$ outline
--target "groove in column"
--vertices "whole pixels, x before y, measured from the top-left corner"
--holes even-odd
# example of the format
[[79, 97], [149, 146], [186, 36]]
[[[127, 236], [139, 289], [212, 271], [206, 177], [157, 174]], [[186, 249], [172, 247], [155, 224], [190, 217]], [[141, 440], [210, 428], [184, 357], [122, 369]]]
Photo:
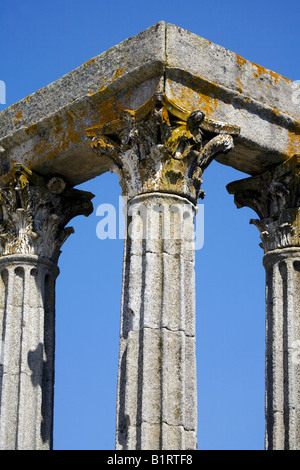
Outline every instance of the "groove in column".
[[[16, 268], [15, 273], [18, 269], [22, 269], [24, 274], [23, 287], [23, 307], [22, 312], [21, 335], [20, 355], [19, 364], [20, 369], [19, 374], [19, 406], [18, 415], [17, 438], [17, 449], [23, 450], [30, 449], [30, 444], [36, 446], [36, 417], [37, 409], [40, 409], [40, 401], [32, 384], [32, 372], [33, 364], [32, 355], [36, 344], [35, 337], [38, 333], [37, 328], [38, 319], [36, 313], [32, 317], [30, 303], [34, 301], [35, 297], [32, 292], [30, 268], [27, 266], [24, 268]], [[28, 406], [29, 402], [32, 405]]]
[[284, 449], [289, 451], [290, 420], [290, 406], [289, 383], [290, 379], [289, 374], [290, 370], [289, 365], [289, 340], [290, 336], [289, 325], [288, 299], [287, 284], [287, 279], [288, 273], [286, 263], [283, 261], [279, 263], [279, 270], [281, 278], [282, 313], [282, 353], [283, 375], [282, 389], [283, 403], [283, 407], [282, 411], [283, 415]]
[[300, 261], [298, 260], [293, 262], [293, 281], [292, 292], [294, 292], [294, 310], [295, 314], [294, 321], [294, 334], [293, 349], [292, 353], [293, 357], [294, 374], [295, 374], [294, 384], [295, 388], [294, 392], [295, 408], [295, 421], [294, 426], [295, 430], [294, 435], [294, 450], [300, 450], [300, 378], [299, 380], [300, 374]]
[[269, 450], [273, 450], [273, 439], [274, 419], [274, 415], [273, 411], [274, 405], [273, 401], [274, 393], [273, 368], [271, 350], [272, 352], [274, 341], [274, 329], [273, 306], [273, 267], [266, 267], [266, 385], [265, 389], [266, 425], [265, 447]]
[[53, 446], [53, 411], [52, 413], [54, 402], [54, 366], [55, 344], [55, 276], [45, 271], [41, 273], [42, 291], [43, 315], [43, 319], [44, 323], [42, 333], [44, 358], [42, 366], [42, 409], [42, 418], [40, 434], [42, 445], [48, 445], [51, 450]]
[[275, 394], [274, 399], [274, 422], [275, 426], [274, 431], [275, 432], [274, 436], [275, 440], [274, 445], [274, 449], [283, 448], [284, 444], [284, 401], [283, 388], [284, 378], [283, 355], [283, 342], [282, 344], [284, 322], [283, 321], [283, 300], [282, 296], [283, 292], [283, 283], [278, 264], [274, 268], [273, 289], [275, 303], [273, 304], [274, 326], [273, 362], [272, 367], [273, 369]]
[[291, 328], [289, 349], [291, 377], [291, 382], [290, 387], [292, 400], [290, 405], [291, 409], [290, 428], [290, 450], [300, 450], [300, 385], [299, 381], [300, 371], [300, 293], [300, 261], [289, 262], [289, 276], [290, 292], [294, 293], [288, 297], [290, 303], [291, 319], [290, 329]]
[[6, 331], [7, 302], [8, 288], [8, 273], [6, 269], [1, 271], [0, 284], [0, 323], [1, 335], [0, 358], [0, 419], [1, 417], [1, 412], [2, 390], [3, 383], [4, 365], [4, 350]]
[[271, 446], [273, 450], [280, 448], [284, 445], [284, 422], [283, 411], [284, 407], [283, 396], [283, 366], [282, 345], [283, 321], [282, 310], [283, 312], [282, 298], [283, 286], [278, 264], [276, 264], [273, 269], [272, 286], [273, 301], [272, 318], [272, 342], [269, 346], [268, 357], [271, 363], [271, 372], [273, 393], [272, 400], [272, 407], [271, 411], [273, 418], [273, 427], [271, 431], [272, 441]]
[[[118, 388], [119, 406], [117, 416], [118, 429], [117, 448], [134, 449], [185, 448], [185, 435], [190, 443], [188, 448], [194, 448], [195, 432], [191, 416], [186, 424], [185, 399], [194, 393], [194, 387], [188, 388], [186, 373], [194, 381], [194, 339], [193, 312], [194, 302], [189, 303], [186, 290], [194, 280], [192, 272], [194, 268], [192, 259], [183, 252], [184, 240], [169, 240], [164, 244], [165, 214], [157, 203], [157, 211], [152, 213], [147, 228], [147, 237], [141, 240], [128, 237], [125, 244], [124, 257], [120, 349]], [[141, 230], [136, 212], [131, 222], [136, 234]], [[173, 232], [179, 223], [178, 217], [175, 213], [170, 227], [166, 227]], [[185, 369], [184, 361], [192, 359], [191, 371]], [[190, 344], [187, 351], [185, 345], [188, 338]], [[179, 291], [173, 290], [178, 285]], [[186, 319], [187, 312], [189, 317], [188, 323]], [[147, 384], [143, 378], [147, 376]]]
[[136, 444], [138, 450], [142, 449], [142, 432], [143, 410], [144, 403], [143, 402], [143, 395], [144, 363], [144, 324], [145, 302], [146, 276], [147, 265], [146, 260], [146, 240], [143, 240], [142, 243], [142, 278], [141, 291], [140, 316], [140, 320], [139, 337], [138, 344], [139, 348], [138, 355], [138, 366], [137, 389], [137, 407], [136, 424], [137, 426], [136, 431]]
[[19, 369], [18, 374], [17, 399], [15, 402], [15, 418], [16, 422], [15, 427], [16, 433], [15, 440], [16, 444], [15, 445], [17, 450], [19, 447], [19, 437], [18, 433], [20, 417], [20, 407], [21, 385], [21, 366], [22, 352], [23, 330], [24, 304], [24, 268], [20, 267], [16, 267], [14, 271], [13, 300], [13, 308], [11, 312], [10, 312], [14, 317], [13, 321], [19, 318], [20, 340], [18, 346], [18, 356], [19, 354], [18, 363]]

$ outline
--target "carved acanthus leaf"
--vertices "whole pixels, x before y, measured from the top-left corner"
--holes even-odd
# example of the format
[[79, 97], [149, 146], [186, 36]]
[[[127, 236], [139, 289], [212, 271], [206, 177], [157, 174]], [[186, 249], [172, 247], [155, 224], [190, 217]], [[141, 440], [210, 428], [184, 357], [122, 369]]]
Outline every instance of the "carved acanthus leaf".
[[48, 181], [19, 164], [16, 164], [8, 175], [2, 178], [0, 190], [0, 205], [1, 209], [0, 222], [0, 255], [15, 254], [33, 254], [57, 262], [62, 244], [73, 231], [71, 227], [65, 228], [66, 224], [76, 215], [89, 215], [92, 210], [91, 198], [94, 196], [90, 193], [69, 188], [61, 177], [55, 177]]
[[251, 219], [249, 222], [253, 224], [260, 230], [262, 243], [265, 252], [276, 249], [291, 246], [300, 246], [300, 156], [296, 155], [274, 169], [253, 177], [231, 183], [227, 187], [230, 194], [234, 194], [235, 198], [235, 202], [238, 208], [247, 206], [254, 210], [261, 219]]
[[125, 194], [130, 197], [143, 192], [147, 192], [155, 190], [168, 191], [185, 195], [194, 200], [204, 196], [201, 189], [202, 173], [216, 155], [228, 152], [233, 146], [233, 136], [239, 135], [239, 127], [228, 124], [207, 119], [202, 111], [196, 110], [191, 113], [181, 108], [162, 94], [157, 94], [135, 111], [125, 110], [118, 120], [102, 125], [97, 125], [86, 130], [87, 135], [91, 140], [92, 147], [99, 156], [104, 155], [109, 156], [113, 164], [112, 168], [120, 177], [120, 182]]

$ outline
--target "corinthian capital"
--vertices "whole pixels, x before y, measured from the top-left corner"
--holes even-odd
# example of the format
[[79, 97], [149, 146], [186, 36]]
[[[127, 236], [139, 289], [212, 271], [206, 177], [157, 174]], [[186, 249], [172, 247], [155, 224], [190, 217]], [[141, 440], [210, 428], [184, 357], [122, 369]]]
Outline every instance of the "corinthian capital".
[[211, 120], [206, 118], [202, 111], [196, 110], [191, 113], [181, 108], [161, 94], [157, 94], [135, 111], [125, 110], [118, 120], [112, 122], [87, 129], [87, 135], [91, 140], [92, 147], [99, 156], [104, 155], [109, 156], [112, 162], [112, 170], [119, 175], [123, 193], [129, 197], [148, 192], [158, 191], [175, 193], [185, 196], [194, 201], [205, 196], [201, 188], [203, 171], [207, 168], [216, 155], [227, 152], [233, 148], [233, 136], [239, 134], [239, 128], [229, 124]]
[[47, 180], [36, 174], [20, 164], [15, 164], [12, 169], [0, 182], [0, 255], [17, 254], [33, 254], [52, 261], [57, 262], [62, 244], [74, 230], [66, 225], [72, 218], [78, 215], [88, 215], [92, 212], [91, 193], [73, 189], [68, 187], [63, 179], [59, 177], [54, 177]]
[[251, 219], [250, 223], [256, 225], [260, 231], [262, 243], [261, 245], [266, 252], [276, 249], [300, 245], [300, 155], [295, 156], [275, 168], [260, 175], [231, 183], [227, 187], [230, 194], [234, 194], [235, 198], [235, 202], [238, 208], [247, 206], [254, 210], [261, 219]]

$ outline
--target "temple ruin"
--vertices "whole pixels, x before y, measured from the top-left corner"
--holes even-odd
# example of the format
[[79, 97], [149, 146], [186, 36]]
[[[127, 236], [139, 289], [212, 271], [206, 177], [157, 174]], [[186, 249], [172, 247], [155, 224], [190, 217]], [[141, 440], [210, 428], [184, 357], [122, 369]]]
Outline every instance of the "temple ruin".
[[94, 58], [63, 77], [0, 112], [1, 197], [0, 252], [1, 365], [0, 370], [0, 449], [52, 450], [54, 375], [55, 294], [59, 255], [64, 242], [74, 230], [67, 225], [77, 215], [91, 215], [93, 194], [73, 188], [110, 170], [119, 177], [131, 227], [125, 238], [121, 313], [117, 410], [116, 450], [197, 449], [197, 405], [195, 331], [194, 222], [198, 200], [204, 197], [201, 187], [206, 169], [213, 160], [241, 171], [250, 176], [228, 184], [227, 188], [238, 208], [246, 206], [254, 210], [252, 223], [259, 229], [266, 276], [266, 450], [300, 449], [300, 175], [300, 127], [299, 84], [172, 24], [161, 22]]

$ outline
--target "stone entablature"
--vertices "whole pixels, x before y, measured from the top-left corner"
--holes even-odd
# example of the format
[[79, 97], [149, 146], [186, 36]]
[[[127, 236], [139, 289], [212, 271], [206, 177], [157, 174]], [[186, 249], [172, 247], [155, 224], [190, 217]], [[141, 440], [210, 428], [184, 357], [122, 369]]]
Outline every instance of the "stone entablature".
[[20, 163], [42, 175], [61, 175], [72, 187], [111, 169], [107, 158], [97, 159], [86, 134], [87, 128], [118, 120], [123, 110], [137, 110], [157, 92], [163, 92], [168, 99], [190, 112], [198, 110], [204, 113], [206, 118], [230, 123], [240, 127], [241, 131], [231, 152], [217, 156], [217, 160], [250, 175], [258, 174], [300, 152], [300, 107], [292, 100], [295, 93], [299, 93], [300, 85], [272, 71], [246, 60], [238, 55], [174, 25], [161, 22], [134, 37], [130, 38], [84, 64], [63, 77], [1, 112], [0, 117], [0, 131], [1, 173], [7, 173], [14, 163]]

